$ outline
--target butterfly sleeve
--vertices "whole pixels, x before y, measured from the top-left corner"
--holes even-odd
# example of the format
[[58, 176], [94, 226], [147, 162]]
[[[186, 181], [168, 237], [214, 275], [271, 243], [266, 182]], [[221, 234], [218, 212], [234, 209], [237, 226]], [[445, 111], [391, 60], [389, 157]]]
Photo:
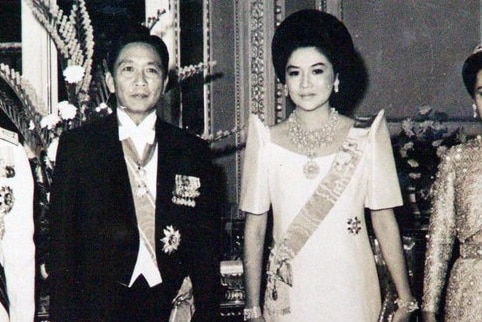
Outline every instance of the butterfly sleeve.
[[254, 214], [261, 214], [267, 212], [270, 206], [269, 188], [268, 181], [268, 173], [266, 155], [266, 150], [269, 139], [269, 131], [257, 116], [252, 114], [249, 119], [248, 135], [247, 140], [243, 166], [240, 205], [241, 210]]

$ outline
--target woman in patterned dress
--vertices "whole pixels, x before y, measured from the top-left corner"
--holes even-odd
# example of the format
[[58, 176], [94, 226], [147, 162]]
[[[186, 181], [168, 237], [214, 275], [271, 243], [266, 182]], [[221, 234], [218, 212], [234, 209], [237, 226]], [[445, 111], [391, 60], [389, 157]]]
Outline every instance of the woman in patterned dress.
[[[287, 120], [268, 129], [254, 114], [250, 119], [245, 159], [240, 207], [246, 214], [244, 262], [247, 296], [245, 319], [250, 321], [371, 322], [377, 321], [381, 309], [379, 283], [364, 216], [365, 207], [370, 209], [374, 230], [398, 292], [400, 309], [394, 314], [394, 321], [408, 321], [410, 312], [417, 307], [409, 287], [398, 228], [392, 208], [401, 204], [400, 189], [395, 169], [389, 134], [383, 111], [370, 120], [353, 119], [340, 114], [329, 104], [333, 93], [346, 94], [351, 60], [355, 54], [351, 37], [347, 29], [336, 17], [316, 10], [302, 10], [291, 15], [279, 26], [273, 38], [272, 53], [276, 73], [296, 108]], [[273, 213], [273, 245], [270, 256], [263, 313], [260, 308], [261, 302], [262, 259], [267, 222], [267, 213], [271, 206]]]
[[[434, 186], [434, 191], [425, 264], [423, 304], [423, 313], [424, 321], [429, 322], [437, 321], [436, 316], [437, 312], [445, 322], [467, 322], [482, 321], [482, 199], [480, 195], [482, 187], [482, 136], [478, 137], [465, 143], [452, 147], [442, 158]], [[474, 117], [480, 117], [482, 110], [482, 46], [479, 45], [466, 60], [462, 69], [462, 75], [467, 91], [474, 101]], [[442, 311], [441, 298], [446, 285], [445, 307]], [[448, 263], [455, 259], [453, 266]], [[453, 247], [458, 243], [458, 251]]]

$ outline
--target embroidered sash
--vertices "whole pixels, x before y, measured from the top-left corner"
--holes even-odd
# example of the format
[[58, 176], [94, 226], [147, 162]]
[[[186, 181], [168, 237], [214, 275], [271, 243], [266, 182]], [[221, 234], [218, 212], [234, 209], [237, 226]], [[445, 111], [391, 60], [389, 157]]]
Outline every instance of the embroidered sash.
[[369, 130], [358, 128], [356, 124], [349, 132], [347, 137], [340, 148], [328, 173], [322, 180], [312, 195], [294, 219], [282, 237], [280, 242], [274, 245], [269, 256], [268, 267], [268, 281], [265, 294], [265, 310], [271, 315], [281, 315], [290, 314], [289, 289], [293, 284], [291, 266], [291, 260], [296, 256], [330, 211], [349, 183], [363, 155], [366, 144], [368, 140]]
[[0, 264], [0, 305], [2, 305], [5, 309], [8, 314], [9, 312], [9, 302], [7, 290], [7, 286], [5, 274], [2, 264]]
[[137, 219], [140, 236], [155, 263], [157, 264], [155, 248], [155, 198], [149, 190], [146, 184], [145, 171], [144, 167], [152, 158], [155, 148], [156, 141], [152, 144], [147, 144], [142, 159], [138, 158], [136, 153], [129, 138], [125, 140], [121, 141], [124, 153], [126, 157], [129, 179], [134, 201], [135, 210]]

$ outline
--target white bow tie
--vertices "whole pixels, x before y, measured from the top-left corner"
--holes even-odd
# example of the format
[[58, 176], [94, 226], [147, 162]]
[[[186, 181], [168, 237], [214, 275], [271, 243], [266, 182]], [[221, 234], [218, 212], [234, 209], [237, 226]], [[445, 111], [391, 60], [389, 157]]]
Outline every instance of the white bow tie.
[[119, 140], [122, 141], [128, 138], [131, 138], [135, 140], [144, 140], [151, 145], [154, 141], [155, 137], [155, 131], [152, 129], [146, 129], [137, 127], [133, 127], [119, 126]]

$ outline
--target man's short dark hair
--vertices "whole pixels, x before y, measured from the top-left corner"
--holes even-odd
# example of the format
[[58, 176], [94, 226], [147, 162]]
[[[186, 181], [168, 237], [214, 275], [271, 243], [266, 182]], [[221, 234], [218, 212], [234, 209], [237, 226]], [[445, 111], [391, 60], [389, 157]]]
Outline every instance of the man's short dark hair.
[[135, 42], [145, 43], [153, 47], [160, 57], [161, 61], [161, 67], [166, 76], [168, 74], [169, 58], [169, 53], [166, 45], [162, 39], [154, 35], [151, 35], [148, 28], [141, 26], [135, 26], [133, 27], [129, 27], [124, 31], [119, 31], [119, 35], [114, 39], [113, 39], [111, 47], [107, 54], [106, 60], [110, 72], [114, 73], [115, 63], [122, 49], [127, 45], [131, 43], [137, 43]]

